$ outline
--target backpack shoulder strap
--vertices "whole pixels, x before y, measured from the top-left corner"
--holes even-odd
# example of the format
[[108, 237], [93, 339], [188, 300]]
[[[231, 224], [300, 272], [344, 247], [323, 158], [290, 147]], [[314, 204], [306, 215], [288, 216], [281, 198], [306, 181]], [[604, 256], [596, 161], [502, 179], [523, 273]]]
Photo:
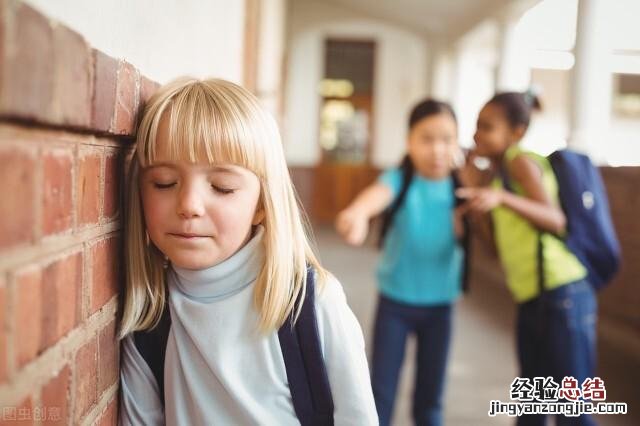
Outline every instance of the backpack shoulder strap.
[[402, 205], [407, 195], [408, 191], [413, 179], [414, 172], [414, 168], [408, 155], [406, 155], [403, 160], [399, 169], [402, 177], [401, 184], [398, 194], [387, 209], [383, 212], [382, 223], [380, 228], [380, 232], [378, 240], [378, 247], [383, 248], [385, 237], [391, 226], [395, 215]]
[[278, 332], [279, 339], [285, 364], [287, 377], [296, 414], [302, 426], [334, 425], [333, 414], [334, 408], [330, 386], [321, 348], [315, 309], [315, 273], [310, 267], [307, 272], [305, 299], [301, 301], [302, 305], [300, 314], [296, 323], [292, 326], [292, 318], [286, 321]]
[[171, 326], [171, 318], [168, 300], [165, 304], [160, 321], [156, 327], [150, 330], [133, 332], [134, 342], [137, 349], [150, 368], [154, 376], [159, 387], [162, 405], [165, 406], [164, 389], [164, 367], [167, 342], [169, 333]]
[[[542, 157], [535, 154], [523, 151], [514, 146], [509, 149], [505, 155], [504, 163], [499, 172], [501, 181], [504, 189], [509, 192], [516, 193], [513, 184], [513, 182], [509, 174], [509, 164], [517, 155], [524, 154], [540, 164], [544, 174], [544, 169], [540, 160]], [[538, 230], [536, 246], [536, 262], [537, 282], [539, 295], [542, 295], [545, 289], [544, 262], [544, 249], [542, 237], [546, 232]]]
[[[464, 256], [462, 276], [462, 288], [465, 293], [469, 291], [469, 290], [471, 259], [471, 249], [470, 228], [470, 224], [467, 215], [464, 215], [462, 219], [463, 223], [463, 235], [459, 241], [464, 252]], [[454, 198], [454, 207], [459, 207], [467, 201], [457, 196], [456, 195], [456, 190], [462, 187], [462, 185], [457, 172], [453, 170], [451, 177], [453, 182]]]
[[533, 152], [521, 149], [518, 145], [512, 145], [506, 152], [499, 168], [498, 174], [504, 189], [512, 193], [517, 193], [516, 186], [520, 187], [518, 182], [512, 179], [510, 171], [511, 164], [516, 157], [523, 156], [537, 165], [544, 177], [549, 172], [554, 173], [548, 158]]

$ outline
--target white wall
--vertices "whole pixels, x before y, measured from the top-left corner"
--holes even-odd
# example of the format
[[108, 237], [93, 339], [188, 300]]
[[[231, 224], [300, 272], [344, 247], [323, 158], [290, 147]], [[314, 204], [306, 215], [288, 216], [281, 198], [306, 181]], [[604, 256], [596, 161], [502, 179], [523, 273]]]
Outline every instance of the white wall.
[[372, 158], [374, 166], [385, 167], [397, 164], [405, 150], [408, 115], [414, 103], [426, 96], [428, 84], [427, 65], [428, 47], [426, 41], [421, 37], [397, 27], [380, 21], [352, 14], [348, 10], [314, 1], [295, 0], [291, 2], [289, 34], [284, 128], [285, 150], [289, 164], [300, 166], [314, 166], [319, 160], [318, 129], [320, 98], [316, 87], [323, 76], [324, 64], [324, 41], [329, 37], [371, 40], [376, 42], [374, 79], [373, 145]]
[[238, 82], [242, 82], [244, 33], [244, 1], [214, 0], [182, 0], [178, 1], [162, 0], [112, 0], [108, 1], [94, 0], [27, 0], [25, 1], [48, 16], [61, 22], [83, 35], [92, 46], [111, 56], [125, 59], [137, 67], [145, 75], [163, 84], [178, 76], [186, 74], [200, 78], [210, 76], [219, 77]]

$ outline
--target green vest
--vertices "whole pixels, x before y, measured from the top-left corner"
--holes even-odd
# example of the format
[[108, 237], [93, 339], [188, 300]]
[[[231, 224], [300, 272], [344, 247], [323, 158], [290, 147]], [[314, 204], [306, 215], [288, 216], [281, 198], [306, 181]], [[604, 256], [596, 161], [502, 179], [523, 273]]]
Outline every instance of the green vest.
[[[538, 265], [538, 240], [540, 231], [528, 221], [507, 207], [499, 206], [491, 210], [494, 226], [494, 235], [499, 256], [505, 272], [508, 286], [516, 302], [521, 303], [539, 296]], [[542, 237], [544, 276], [545, 289], [549, 290], [585, 278], [587, 274], [586, 269], [561, 239], [545, 232]], [[512, 145], [505, 154], [505, 168], [519, 154], [524, 154], [535, 161], [541, 168], [544, 189], [555, 205], [559, 205], [558, 184], [550, 164], [546, 158], [530, 152], [523, 151], [516, 145]], [[523, 188], [512, 178], [511, 183], [512, 189], [517, 195], [524, 196]], [[493, 188], [504, 188], [500, 178], [496, 178], [492, 183]]]

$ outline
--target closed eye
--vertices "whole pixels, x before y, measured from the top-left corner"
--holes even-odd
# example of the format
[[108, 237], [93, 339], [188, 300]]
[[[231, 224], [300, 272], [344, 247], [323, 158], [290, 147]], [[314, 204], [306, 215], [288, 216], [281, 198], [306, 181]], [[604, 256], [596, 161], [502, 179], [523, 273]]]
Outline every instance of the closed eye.
[[229, 189], [220, 187], [215, 185], [211, 185], [212, 188], [217, 192], [223, 194], [231, 194], [236, 190], [232, 189]]
[[174, 186], [175, 186], [176, 182], [167, 183], [163, 183], [155, 182], [153, 184], [155, 188], [160, 189], [168, 189]]

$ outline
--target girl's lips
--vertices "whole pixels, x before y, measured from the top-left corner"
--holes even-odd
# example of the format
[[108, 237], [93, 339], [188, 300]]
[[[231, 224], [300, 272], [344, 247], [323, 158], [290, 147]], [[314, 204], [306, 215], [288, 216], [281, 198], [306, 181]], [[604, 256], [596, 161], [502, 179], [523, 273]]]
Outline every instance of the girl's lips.
[[186, 239], [190, 239], [205, 238], [209, 236], [204, 235], [193, 234], [183, 233], [170, 233], [169, 235], [173, 236], [174, 237]]

